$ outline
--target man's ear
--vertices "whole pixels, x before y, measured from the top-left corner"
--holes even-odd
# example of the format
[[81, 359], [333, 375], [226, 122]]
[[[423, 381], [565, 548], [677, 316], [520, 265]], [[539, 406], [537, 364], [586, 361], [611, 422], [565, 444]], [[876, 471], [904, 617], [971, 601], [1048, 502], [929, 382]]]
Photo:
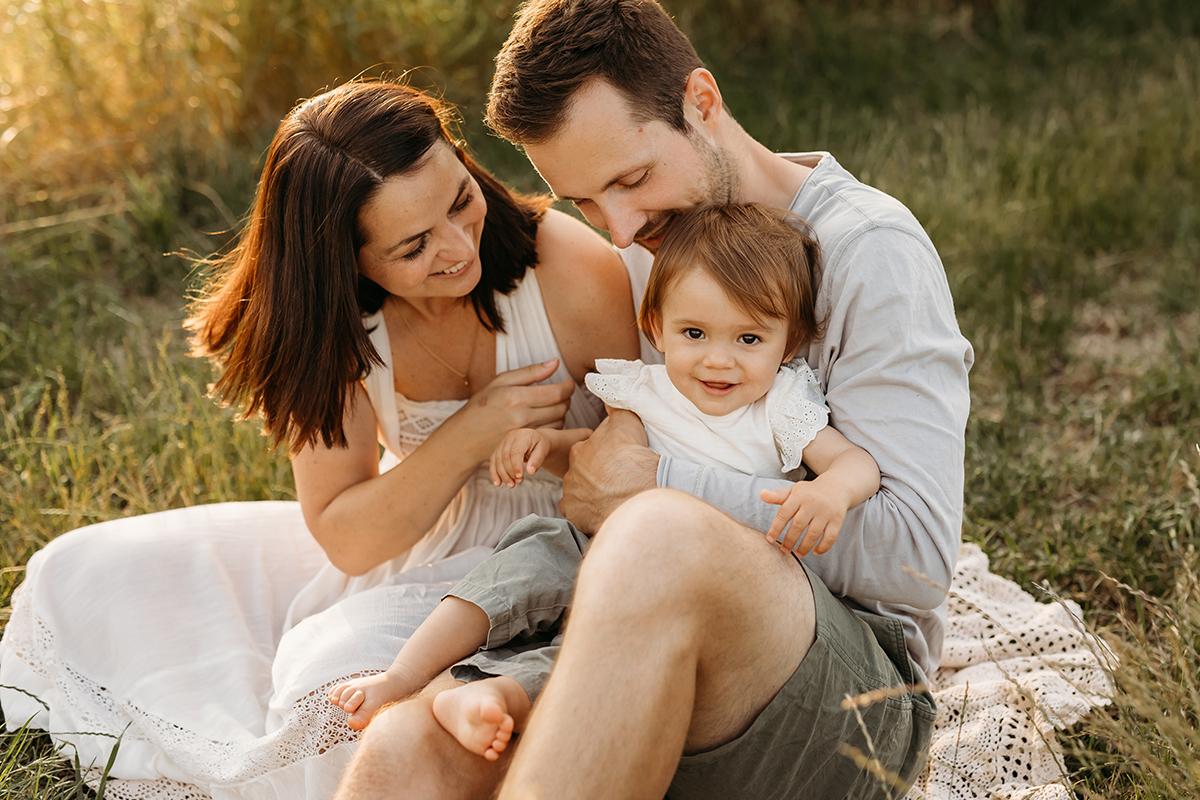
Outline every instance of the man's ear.
[[706, 68], [696, 68], [690, 74], [684, 90], [684, 103], [685, 117], [691, 117], [688, 121], [711, 134], [715, 132], [718, 121], [724, 113], [723, 101], [714, 76]]

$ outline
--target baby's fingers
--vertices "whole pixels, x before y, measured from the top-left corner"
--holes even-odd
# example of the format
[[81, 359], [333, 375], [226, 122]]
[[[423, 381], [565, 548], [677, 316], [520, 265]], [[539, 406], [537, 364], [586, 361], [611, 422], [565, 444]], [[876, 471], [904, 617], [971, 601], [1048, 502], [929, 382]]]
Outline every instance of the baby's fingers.
[[489, 468], [491, 475], [493, 485], [498, 486], [502, 484], [506, 484], [511, 487], [514, 485], [512, 471], [509, 466], [510, 456], [499, 448], [493, 455], [489, 464]]
[[825, 526], [820, 539], [817, 543], [813, 550], [814, 554], [819, 555], [828, 551], [833, 545], [837, 539], [840, 532], [840, 522], [830, 522]]
[[504, 484], [511, 488], [521, 481], [524, 458], [524, 444], [518, 436], [510, 434], [496, 447], [489, 464], [493, 484], [497, 486]]
[[544, 441], [539, 440], [529, 452], [525, 455], [526, 463], [526, 470], [530, 476], [535, 474], [542, 465], [549, 452], [549, 448]]
[[[795, 544], [787, 549], [802, 557], [806, 555], [812, 550], [814, 545], [822, 539], [822, 529], [819, 524], [810, 520], [805, 522], [802, 526], [794, 522], [788, 538]], [[787, 546], [788, 542], [784, 541]]]
[[507, 477], [507, 482], [510, 488], [522, 482], [524, 478], [524, 468], [526, 457], [526, 443], [522, 443], [521, 447], [515, 448], [507, 454], [505, 464], [505, 469]]
[[[773, 545], [780, 542], [780, 538], [788, 524], [794, 517], [801, 503], [800, 498], [789, 494], [783, 501], [766, 535], [767, 541]], [[772, 502], [765, 497], [768, 493], [765, 489], [762, 495], [764, 500]], [[793, 531], [799, 531], [793, 524]], [[788, 536], [792, 536], [790, 530]]]
[[812, 544], [804, 545], [813, 532], [812, 515], [806, 509], [800, 508], [792, 517], [790, 527], [780, 546], [781, 551], [785, 553], [792, 552], [801, 556], [806, 555]]
[[494, 486], [500, 486], [503, 481], [500, 471], [500, 456], [498, 452], [494, 452], [489, 460], [489, 470], [491, 479]]

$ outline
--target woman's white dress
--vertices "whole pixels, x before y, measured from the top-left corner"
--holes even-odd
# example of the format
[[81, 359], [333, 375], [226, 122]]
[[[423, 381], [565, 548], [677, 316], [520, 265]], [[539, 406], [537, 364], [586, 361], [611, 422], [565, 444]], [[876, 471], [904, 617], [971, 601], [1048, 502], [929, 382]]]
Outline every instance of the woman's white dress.
[[[0, 645], [0, 699], [10, 731], [29, 721], [78, 753], [80, 763], [103, 769], [120, 737], [107, 797], [327, 799], [358, 738], [324, 696], [330, 684], [357, 672], [386, 669], [405, 640], [457, 579], [484, 558], [509, 524], [531, 513], [556, 517], [562, 482], [543, 470], [514, 489], [493, 486], [485, 464], [463, 486], [432, 529], [408, 553], [355, 578], [336, 570], [306, 528], [297, 502], [228, 503], [188, 508], [96, 524], [61, 536], [31, 558]], [[367, 321], [375, 345], [387, 363], [365, 381], [390, 466], [412, 452], [466, 401], [412, 402], [394, 391], [390, 346], [381, 314]], [[533, 270], [511, 295], [497, 297], [507, 331], [495, 337], [497, 373], [559, 356]], [[595, 427], [600, 419], [600, 402], [577, 387], [566, 421], [567, 427]], [[561, 365], [550, 382], [570, 377]]]

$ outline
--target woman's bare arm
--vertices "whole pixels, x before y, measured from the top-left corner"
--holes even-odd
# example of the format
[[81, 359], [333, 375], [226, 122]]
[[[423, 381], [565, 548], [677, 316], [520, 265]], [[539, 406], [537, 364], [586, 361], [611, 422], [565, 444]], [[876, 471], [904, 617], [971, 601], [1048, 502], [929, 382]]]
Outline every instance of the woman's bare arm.
[[525, 385], [548, 378], [558, 366], [556, 360], [503, 373], [470, 399], [464, 407], [435, 430], [426, 441], [396, 467], [381, 475], [378, 470], [379, 453], [375, 417], [364, 388], [354, 384], [343, 422], [348, 447], [331, 449], [319, 443], [305, 448], [291, 459], [297, 492], [308, 527], [335, 566], [350, 574], [360, 574], [407, 551], [429, 530], [467, 479], [491, 454], [501, 437], [511, 429], [546, 425], [563, 419], [572, 389], [571, 384]]
[[[534, 365], [502, 375], [470, 399], [464, 408], [441, 425], [424, 444], [385, 474], [379, 474], [376, 421], [364, 388], [354, 385], [344, 418], [347, 448], [307, 447], [292, 458], [297, 491], [308, 527], [338, 569], [357, 575], [407, 551], [429, 530], [471, 474], [489, 458], [502, 437], [510, 430], [542, 426], [562, 419], [571, 391], [567, 385], [525, 386], [549, 377], [555, 366]], [[566, 367], [578, 384], [598, 357], [637, 358], [638, 342], [627, 272], [610, 245], [583, 224], [560, 212], [549, 211], [539, 228], [537, 273], [549, 319]]]

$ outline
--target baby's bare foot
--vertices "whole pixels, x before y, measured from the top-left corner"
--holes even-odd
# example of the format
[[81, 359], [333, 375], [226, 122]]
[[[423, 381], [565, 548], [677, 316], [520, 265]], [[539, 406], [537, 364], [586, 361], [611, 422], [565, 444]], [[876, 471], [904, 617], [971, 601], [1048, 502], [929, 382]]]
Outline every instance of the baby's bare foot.
[[513, 678], [497, 677], [470, 683], [439, 693], [433, 700], [433, 713], [438, 722], [468, 750], [492, 761], [499, 759], [502, 752], [508, 747], [518, 722], [523, 723], [531, 704], [525, 691]]
[[336, 686], [329, 693], [330, 702], [346, 711], [350, 715], [346, 722], [353, 730], [363, 730], [382, 706], [388, 703], [401, 700], [409, 694], [410, 690], [406, 682], [398, 680], [388, 672], [356, 678]]

